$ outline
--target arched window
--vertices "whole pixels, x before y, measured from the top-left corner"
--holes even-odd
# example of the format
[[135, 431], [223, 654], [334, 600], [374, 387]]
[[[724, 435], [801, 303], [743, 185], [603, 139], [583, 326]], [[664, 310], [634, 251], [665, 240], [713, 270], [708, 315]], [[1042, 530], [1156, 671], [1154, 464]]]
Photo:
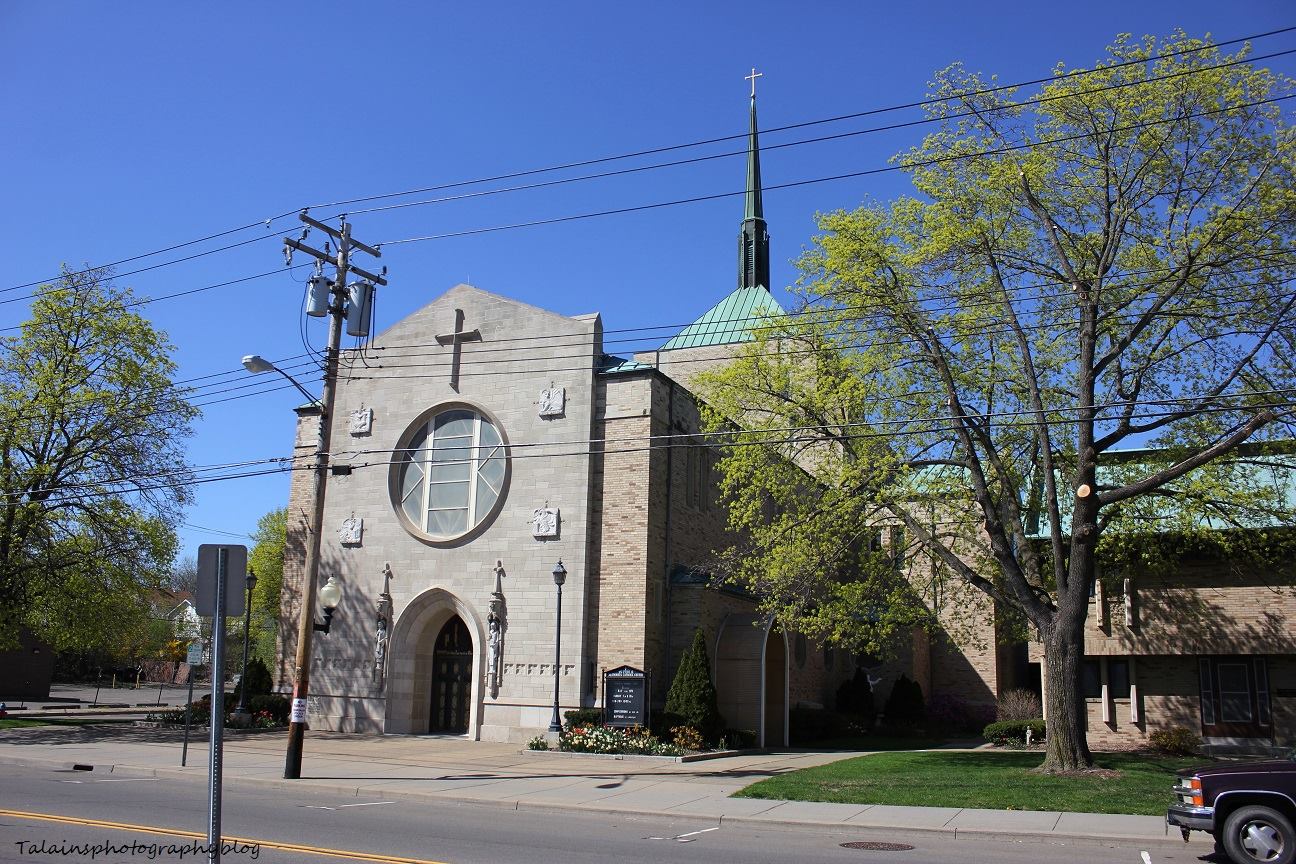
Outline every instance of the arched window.
[[407, 432], [396, 462], [393, 489], [396, 505], [411, 528], [428, 539], [436, 541], [454, 540], [467, 534], [491, 518], [502, 499], [507, 471], [507, 459], [501, 433], [489, 418], [471, 409], [456, 407], [437, 412], [417, 423]]

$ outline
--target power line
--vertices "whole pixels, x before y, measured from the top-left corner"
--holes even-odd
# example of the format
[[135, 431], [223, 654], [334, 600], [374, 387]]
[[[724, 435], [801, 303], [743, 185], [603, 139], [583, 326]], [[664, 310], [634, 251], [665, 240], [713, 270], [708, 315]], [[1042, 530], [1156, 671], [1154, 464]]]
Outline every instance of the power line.
[[[177, 388], [177, 397], [196, 401], [189, 402], [194, 407], [203, 407], [290, 389], [292, 384], [278, 383], [278, 379], [253, 379], [242, 383], [226, 380], [212, 382], [201, 387]], [[863, 322], [871, 319], [870, 309], [881, 308], [870, 303], [845, 315], [841, 310], [811, 309], [783, 314], [769, 323], [745, 328], [752, 333], [781, 330], [790, 320], [794, 327], [803, 322], [813, 325], [821, 323], [838, 325]], [[515, 365], [519, 360], [507, 358], [489, 359], [478, 356], [484, 354], [534, 350], [535, 346], [529, 344], [505, 348], [485, 348], [475, 351], [474, 367]], [[318, 363], [302, 354], [274, 361], [276, 365], [288, 372], [304, 370], [318, 371]], [[437, 369], [449, 365], [442, 360], [427, 363], [383, 362], [377, 364], [377, 368], [388, 370], [420, 368]], [[820, 350], [845, 351], [863, 347], [860, 343], [847, 342], [818, 348], [784, 351], [784, 356], [815, 353]], [[438, 374], [401, 373], [369, 376], [348, 374], [349, 380], [368, 380], [406, 378], [436, 378]], [[1207, 278], [1218, 280], [1268, 268], [1268, 264], [1255, 267], [1211, 271]], [[1157, 273], [1174, 272], [1179, 267], [1168, 266], [1120, 273], [1108, 278], [1116, 280]], [[434, 351], [382, 354], [383, 358], [392, 357], [402, 360], [442, 356], [439, 345]], [[482, 344], [530, 343], [547, 337], [507, 337], [482, 340]], [[991, 298], [984, 303], [971, 305], [999, 306], [1000, 301], [997, 290], [964, 294], [963, 300], [973, 297]], [[567, 360], [588, 361], [589, 350], [579, 350], [573, 354], [550, 355], [544, 359], [551, 362]], [[529, 371], [550, 372], [588, 372], [591, 368], [587, 362], [580, 366], [559, 367], [537, 370], [532, 366]], [[135, 398], [158, 393], [170, 388], [139, 389], [132, 394], [133, 398], [116, 406], [117, 410], [128, 408]], [[1006, 334], [1005, 330], [988, 326], [978, 331], [964, 331], [960, 336], [974, 335], [993, 336]], [[587, 340], [565, 343], [547, 342], [545, 347], [587, 349]], [[711, 358], [676, 358], [669, 362], [675, 366], [711, 362]], [[676, 327], [681, 325], [672, 324], [607, 331], [603, 333], [633, 332]], [[373, 350], [385, 352], [391, 349], [432, 347], [434, 343], [408, 343], [403, 345], [381, 347]], [[200, 380], [248, 373], [241, 368], [185, 380]], [[460, 374], [470, 377], [511, 374], [516, 370], [503, 371], [468, 371]], [[66, 400], [63, 406], [74, 408], [84, 405], [98, 404], [96, 399], [87, 398]], [[1231, 291], [1268, 283], [1230, 283], [1222, 286], [1223, 290]], [[1227, 305], [1254, 304], [1252, 297], [1222, 301]], [[1043, 283], [1012, 287], [1012, 291], [1024, 291], [1047, 286]], [[1025, 325], [1029, 331], [1045, 331], [1054, 325]], [[1291, 254], [1275, 252], [1256, 256], [1263, 260]], [[905, 338], [875, 344], [879, 345], [904, 344], [913, 340]], [[735, 324], [749, 323], [752, 319], [746, 316], [728, 322]], [[1058, 295], [1039, 295], [1025, 300], [1047, 300]], [[29, 428], [40, 425], [39, 417], [27, 420]], [[1137, 312], [1122, 316], [1110, 316], [1107, 320], [1132, 318]], [[645, 368], [659, 368], [656, 357], [651, 363], [645, 363]], [[960, 299], [951, 294], [927, 299]], [[1163, 312], [1158, 317], [1173, 317], [1174, 312]], [[1197, 292], [1191, 296], [1199, 299], [1204, 294]], [[1010, 302], [1022, 302], [1023, 298], [1017, 297]], [[966, 303], [959, 308], [971, 308]], [[608, 339], [600, 343], [606, 347]], [[219, 398], [224, 394], [237, 394]], [[1287, 294], [1274, 299], [1292, 296]], [[631, 339], [613, 341], [627, 342]]]
[[[728, 158], [746, 154], [746, 149], [577, 176], [464, 193], [424, 200], [391, 204], [350, 211], [347, 215], [352, 216], [447, 203], [522, 191], [529, 191], [600, 179], [604, 179]], [[1216, 65], [1173, 72], [1145, 79], [1121, 82], [1091, 89], [1049, 96], [1041, 96], [1014, 103], [1012, 108], [1070, 99], [1206, 73], [1240, 65], [1247, 65], [1296, 53], [1296, 48], [1269, 54], [1235, 60]], [[846, 139], [854, 137], [979, 116], [978, 111], [970, 110], [934, 117], [928, 117], [789, 142], [763, 145], [759, 150], [763, 154], [777, 150]], [[944, 101], [963, 97], [947, 97]]]
[[[828, 427], [798, 426], [767, 430], [755, 429], [715, 432], [677, 433], [616, 438], [457, 447], [456, 450], [504, 449], [510, 459], [606, 456], [676, 447], [703, 447], [720, 448], [808, 443], [804, 433], [824, 430]], [[313, 465], [293, 464], [295, 457], [271, 457], [263, 459], [196, 468], [183, 466], [172, 469], [83, 484], [69, 484], [58, 491], [60, 501], [125, 494], [301, 470], [315, 470]], [[1255, 396], [1288, 396], [1296, 394], [1296, 387], [1209, 396], [1190, 396], [1152, 400], [1107, 402], [1093, 407], [1098, 410], [1134, 405], [1163, 406], [1199, 402], [1212, 403]], [[1033, 409], [969, 414], [967, 418], [993, 426], [1011, 426], [1015, 420], [1026, 420], [1030, 426], [1071, 426], [1080, 423], [1080, 419], [1050, 418], [1040, 419]], [[931, 417], [903, 418], [847, 422], [830, 428], [854, 428], [864, 426], [905, 426], [923, 423], [945, 423], [962, 419], [953, 414]], [[907, 437], [957, 431], [961, 425], [919, 430], [834, 435], [833, 440], [859, 440], [886, 437]], [[1253, 411], [1262, 408], [1292, 408], [1292, 402], [1270, 402], [1235, 406], [1203, 407], [1193, 410], [1193, 414]], [[278, 468], [201, 478], [190, 477], [194, 472], [277, 463], [282, 465]], [[63, 491], [128, 483], [137, 484], [128, 489], [69, 496], [61, 495]], [[377, 449], [331, 452], [330, 458], [351, 455], [395, 454], [409, 452], [409, 448]], [[729, 442], [704, 440], [721, 436], [758, 438], [764, 434], [801, 432], [781, 439]], [[514, 453], [518, 450], [557, 446], [584, 446], [583, 450], [561, 453]], [[399, 464], [402, 460], [350, 464], [351, 469]], [[606, 449], [606, 443], [634, 443], [649, 442], [647, 447]], [[1176, 410], [1138, 414], [1132, 421], [1181, 413]], [[1077, 412], [1091, 409], [1075, 406], [1046, 409], [1051, 414]], [[171, 476], [171, 481], [148, 485], [137, 483]], [[1118, 422], [1114, 419], [1097, 418], [1094, 422], [1101, 424]], [[27, 492], [13, 492], [1, 497], [20, 498]]]
[[[321, 209], [437, 191], [511, 179], [670, 152], [713, 144], [745, 139], [748, 133], [744, 132], [685, 143], [641, 150], [622, 154], [570, 162], [541, 168], [512, 172], [489, 177], [416, 188], [396, 192], [345, 199], [310, 206]], [[784, 125], [762, 130], [765, 135], [899, 111], [932, 106], [960, 99], [1009, 91], [1019, 88], [1055, 82], [1060, 79], [1051, 75], [945, 97], [936, 97], [836, 116]], [[1070, 73], [1069, 78], [1082, 77], [1137, 65], [1143, 65], [1174, 57], [1221, 48], [1296, 31], [1296, 25], [1206, 45], [1170, 52], [1139, 60], [1129, 60]]]
[[[272, 223], [296, 214], [301, 209], [323, 209], [352, 204], [445, 190], [578, 168], [743, 139], [747, 132], [678, 144], [518, 171], [467, 180], [340, 200], [287, 211], [271, 217], [193, 239], [75, 271], [15, 285], [0, 289], [0, 294], [36, 286], [67, 276], [85, 275], [95, 270], [133, 262], [263, 226], [268, 229]], [[768, 128], [762, 133], [768, 135], [788, 131], [941, 104], [961, 99], [1010, 91], [1024, 87], [1054, 83], [1061, 79], [1052, 75], [944, 97], [937, 97]], [[1296, 30], [1295, 25], [1197, 47], [1159, 54], [1149, 58], [1124, 61], [1069, 73], [1068, 78], [1078, 78], [1132, 66], [1144, 65], [1174, 57], [1200, 53], [1280, 35]], [[266, 235], [155, 265], [115, 275], [127, 276], [168, 266], [263, 240], [276, 235]], [[1185, 70], [1149, 80], [1160, 80], [1245, 63], [1253, 63], [1289, 54], [1291, 50], [1235, 60], [1199, 70]], [[776, 149], [861, 134], [871, 131], [885, 131], [915, 124], [905, 123], [877, 129], [774, 145], [762, 149]], [[1113, 85], [1072, 95], [1078, 95], [1146, 82]], [[698, 160], [687, 160], [655, 167], [666, 167]], [[384, 208], [371, 208], [360, 212], [373, 212]], [[566, 182], [592, 178], [568, 178]], [[490, 194], [517, 190], [494, 190]], [[717, 155], [702, 158], [723, 158]]]
[[[559, 224], [705, 202], [746, 195], [744, 190], [724, 192], [639, 205], [501, 225], [384, 241], [376, 245], [380, 247], [480, 235], [509, 230]], [[1090, 132], [988, 149], [971, 153], [957, 153], [894, 165], [777, 184], [762, 186], [764, 192], [787, 189], [933, 166], [966, 159], [980, 158], [1082, 140], [1091, 137]], [[1274, 104], [1296, 98], [1296, 93], [1243, 103], [1193, 114], [1135, 124], [1103, 130], [1108, 133], [1135, 131], [1267, 104]]]

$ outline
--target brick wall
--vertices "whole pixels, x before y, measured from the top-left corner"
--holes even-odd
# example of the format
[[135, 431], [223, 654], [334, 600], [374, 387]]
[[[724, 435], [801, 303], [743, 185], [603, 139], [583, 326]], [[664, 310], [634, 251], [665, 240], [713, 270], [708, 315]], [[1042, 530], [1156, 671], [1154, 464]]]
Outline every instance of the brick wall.
[[313, 506], [314, 475], [311, 469], [318, 446], [320, 411], [314, 407], [306, 406], [297, 409], [293, 456], [293, 471], [290, 482], [279, 618], [276, 645], [278, 662], [273, 672], [276, 692], [291, 692], [295, 682], [295, 659], [297, 647], [297, 633], [305, 574], [305, 563], [309, 521]]

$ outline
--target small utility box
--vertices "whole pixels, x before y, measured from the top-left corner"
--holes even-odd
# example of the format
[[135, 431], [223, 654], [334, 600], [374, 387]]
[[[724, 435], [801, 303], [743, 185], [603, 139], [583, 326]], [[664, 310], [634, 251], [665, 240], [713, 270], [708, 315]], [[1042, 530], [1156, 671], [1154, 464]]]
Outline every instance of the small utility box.
[[647, 727], [649, 723], [648, 707], [649, 677], [644, 671], [628, 666], [622, 666], [604, 673], [604, 723], [608, 726], [627, 728], [634, 726]]

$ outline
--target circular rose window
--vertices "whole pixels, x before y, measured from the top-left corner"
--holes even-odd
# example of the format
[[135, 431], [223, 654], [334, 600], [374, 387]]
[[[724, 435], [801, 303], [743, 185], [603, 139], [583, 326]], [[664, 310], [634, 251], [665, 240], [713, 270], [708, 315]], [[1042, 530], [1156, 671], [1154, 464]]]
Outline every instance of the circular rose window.
[[508, 462], [502, 434], [492, 419], [473, 409], [453, 407], [438, 409], [416, 422], [403, 438], [393, 465], [392, 488], [395, 505], [407, 527], [418, 536], [431, 541], [454, 541], [465, 537], [486, 524], [493, 516], [502, 502], [508, 475]]

